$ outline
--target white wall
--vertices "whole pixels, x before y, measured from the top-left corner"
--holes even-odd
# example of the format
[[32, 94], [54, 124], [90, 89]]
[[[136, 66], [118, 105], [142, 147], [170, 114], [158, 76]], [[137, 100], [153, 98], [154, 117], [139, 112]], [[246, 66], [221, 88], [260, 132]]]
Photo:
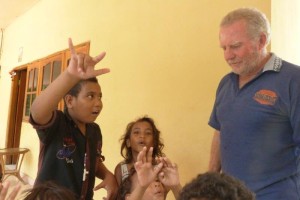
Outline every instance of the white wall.
[[300, 0], [271, 0], [271, 23], [272, 31], [271, 46], [271, 50], [280, 57], [290, 62], [300, 65], [300, 5]]

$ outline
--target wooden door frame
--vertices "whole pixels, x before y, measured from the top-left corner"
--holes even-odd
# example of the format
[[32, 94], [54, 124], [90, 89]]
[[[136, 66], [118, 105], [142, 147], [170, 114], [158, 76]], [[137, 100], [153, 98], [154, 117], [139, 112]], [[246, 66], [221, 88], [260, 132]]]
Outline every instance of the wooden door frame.
[[16, 68], [13, 71], [17, 74], [12, 77], [10, 104], [8, 114], [8, 121], [7, 125], [6, 142], [5, 147], [10, 148], [19, 147], [20, 143], [21, 130], [23, 115], [24, 102], [27, 76], [27, 66], [23, 66]]

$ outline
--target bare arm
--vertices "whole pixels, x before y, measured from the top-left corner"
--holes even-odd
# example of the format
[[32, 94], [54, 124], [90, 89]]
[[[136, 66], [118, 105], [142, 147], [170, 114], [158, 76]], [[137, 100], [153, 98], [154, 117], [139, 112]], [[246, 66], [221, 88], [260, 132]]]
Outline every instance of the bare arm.
[[75, 50], [71, 39], [69, 39], [69, 47], [71, 54], [71, 59], [68, 68], [59, 76], [36, 98], [31, 107], [31, 115], [34, 121], [38, 124], [45, 124], [49, 122], [52, 116], [52, 113], [55, 109], [58, 103], [73, 86], [82, 79], [87, 79], [91, 77], [95, 77], [102, 74], [109, 72], [109, 69], [104, 69], [94, 70], [95, 65], [99, 62], [104, 58], [105, 54], [104, 52], [97, 56], [93, 58], [88, 55], [81, 54], [77, 54]]
[[221, 165], [220, 148], [220, 131], [215, 130], [214, 135], [212, 140], [210, 156], [209, 168], [209, 172], [210, 171], [220, 172], [221, 170]]
[[119, 163], [115, 168], [114, 175], [117, 181], [118, 185], [120, 185], [122, 180], [121, 168], [121, 164]]
[[98, 161], [97, 160], [96, 173], [96, 177], [97, 177], [103, 180], [100, 184], [95, 187], [94, 190], [97, 190], [103, 188], [107, 190], [107, 195], [106, 199], [109, 200], [113, 200], [116, 198], [118, 190], [118, 184], [116, 180], [114, 175], [108, 170], [102, 162]]

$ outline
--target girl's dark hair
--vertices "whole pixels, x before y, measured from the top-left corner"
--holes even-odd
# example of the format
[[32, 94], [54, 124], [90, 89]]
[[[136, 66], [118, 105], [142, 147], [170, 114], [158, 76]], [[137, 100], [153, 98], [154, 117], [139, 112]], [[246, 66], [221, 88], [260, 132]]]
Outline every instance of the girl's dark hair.
[[70, 89], [66, 95], [69, 95], [77, 97], [77, 96], [81, 90], [82, 86], [83, 85], [87, 83], [87, 82], [91, 82], [98, 83], [98, 81], [96, 77], [92, 77], [92, 78], [81, 80], [74, 86], [72, 86], [74, 87]]
[[130, 137], [131, 132], [134, 125], [139, 122], [148, 122], [151, 126], [153, 130], [153, 154], [153, 158], [154, 158], [158, 156], [160, 157], [165, 155], [164, 154], [161, 150], [165, 147], [164, 146], [160, 137], [160, 132], [157, 128], [155, 124], [153, 119], [149, 117], [145, 116], [143, 117], [136, 119], [138, 120], [133, 121], [128, 124], [124, 134], [123, 135], [120, 140], [121, 142], [121, 150], [120, 152], [122, 157], [125, 158], [125, 163], [130, 163], [133, 161], [133, 157], [131, 149], [131, 147], [127, 147], [126, 142]]
[[43, 199], [52, 200], [75, 200], [77, 199], [75, 194], [70, 190], [66, 188], [63, 186], [59, 185], [52, 181], [46, 181], [48, 182], [41, 183], [36, 185], [31, 189], [28, 190], [25, 198], [23, 199], [26, 200], [45, 200]]
[[129, 176], [122, 181], [122, 183], [119, 187], [118, 189], [117, 200], [124, 200], [126, 199], [126, 195], [131, 193], [132, 187], [132, 182], [133, 182], [132, 178], [135, 173], [136, 172], [134, 168], [131, 168], [130, 173], [129, 171]]

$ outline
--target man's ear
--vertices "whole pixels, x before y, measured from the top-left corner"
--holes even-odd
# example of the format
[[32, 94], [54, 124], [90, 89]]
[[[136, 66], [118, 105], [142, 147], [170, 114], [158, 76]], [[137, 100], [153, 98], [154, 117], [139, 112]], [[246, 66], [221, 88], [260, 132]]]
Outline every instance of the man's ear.
[[68, 94], [64, 97], [65, 103], [67, 108], [72, 108], [72, 102], [74, 97], [72, 95]]
[[267, 36], [263, 33], [261, 33], [259, 41], [260, 49], [264, 48], [266, 46], [267, 40]]

